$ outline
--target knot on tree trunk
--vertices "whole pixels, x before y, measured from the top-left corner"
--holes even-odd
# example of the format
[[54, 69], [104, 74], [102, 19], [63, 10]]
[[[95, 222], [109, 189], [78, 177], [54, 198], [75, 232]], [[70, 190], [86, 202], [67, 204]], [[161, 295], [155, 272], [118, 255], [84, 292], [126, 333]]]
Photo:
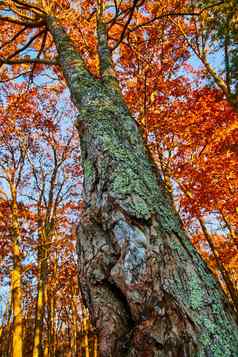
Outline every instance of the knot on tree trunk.
[[[155, 223], [144, 230], [137, 225], [128, 222], [121, 212], [117, 215], [118, 219], [108, 231], [104, 230], [90, 210], [82, 217], [79, 229], [80, 281], [87, 306], [91, 312], [93, 321], [99, 333], [101, 356], [131, 356], [156, 356], [156, 351], [161, 351], [162, 355], [174, 351], [170, 356], [178, 356], [177, 351], [181, 349], [181, 356], [190, 356], [197, 350], [195, 334], [197, 327], [193, 321], [189, 318], [185, 310], [183, 311], [174, 297], [166, 291], [166, 286], [163, 287], [163, 281], [166, 276], [161, 276], [165, 271], [163, 266], [170, 253], [168, 246], [163, 255], [153, 245], [154, 239]], [[159, 257], [164, 257], [165, 261]]]

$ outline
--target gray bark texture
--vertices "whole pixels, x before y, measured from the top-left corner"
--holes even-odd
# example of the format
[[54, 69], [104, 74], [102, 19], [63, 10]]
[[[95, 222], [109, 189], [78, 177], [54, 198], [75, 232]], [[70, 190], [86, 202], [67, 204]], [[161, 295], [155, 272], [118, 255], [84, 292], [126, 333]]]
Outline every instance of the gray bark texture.
[[210, 356], [219, 357], [238, 356], [238, 332], [234, 315], [224, 295], [209, 269], [195, 250], [181, 227], [180, 221], [145, 146], [139, 129], [119, 94], [117, 82], [111, 75], [104, 57], [108, 60], [107, 47], [101, 46], [101, 58], [104, 74], [100, 80], [93, 78], [85, 68], [82, 58], [74, 49], [65, 32], [53, 18], [48, 18], [48, 27], [53, 36], [58, 51], [60, 63], [73, 100], [79, 112], [78, 125], [81, 137], [82, 164], [84, 169], [84, 189], [85, 209], [80, 221], [78, 233], [78, 249], [81, 287], [84, 300], [90, 311], [92, 321], [98, 331], [100, 356], [105, 357], [147, 357]]

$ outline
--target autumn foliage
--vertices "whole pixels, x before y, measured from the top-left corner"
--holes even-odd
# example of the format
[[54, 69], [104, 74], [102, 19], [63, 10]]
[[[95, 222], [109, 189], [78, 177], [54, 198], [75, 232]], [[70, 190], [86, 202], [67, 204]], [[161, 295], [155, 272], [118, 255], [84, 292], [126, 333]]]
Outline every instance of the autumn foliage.
[[[83, 179], [78, 138], [74, 124], [77, 119], [77, 114], [58, 66], [57, 52], [50, 34], [41, 21], [46, 14], [54, 14], [63, 25], [94, 76], [100, 79], [98, 48], [95, 32], [97, 24], [96, 7], [101, 5], [102, 17], [108, 29], [108, 41], [113, 61], [113, 74], [118, 80], [125, 101], [141, 128], [146, 143], [192, 242], [217, 277], [234, 308], [238, 311], [238, 174], [237, 168], [238, 142], [237, 55], [234, 50], [237, 45], [237, 21], [233, 16], [234, 1], [221, 2], [215, 7], [202, 1], [196, 6], [190, 1], [52, 1], [0, 1], [0, 229], [0, 356], [12, 356], [15, 318], [14, 301], [21, 310], [19, 337], [23, 340], [23, 356], [32, 356], [34, 348], [43, 356], [97, 356], [97, 336], [91, 325], [81, 297], [77, 269], [76, 244], [77, 228], [84, 202], [81, 192]], [[38, 325], [40, 346], [35, 346], [36, 330]], [[219, 24], [213, 21], [221, 13]], [[211, 55], [215, 56], [215, 61], [209, 61]], [[222, 71], [217, 64], [222, 61]]]

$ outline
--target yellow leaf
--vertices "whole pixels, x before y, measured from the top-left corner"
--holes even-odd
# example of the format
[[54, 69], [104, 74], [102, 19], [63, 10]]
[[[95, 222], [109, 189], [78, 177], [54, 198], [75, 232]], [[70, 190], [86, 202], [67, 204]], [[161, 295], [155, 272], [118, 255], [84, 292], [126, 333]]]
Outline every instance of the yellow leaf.
[[151, 103], [153, 103], [154, 102], [157, 95], [157, 91], [156, 91], [152, 92], [152, 93], [150, 97]]

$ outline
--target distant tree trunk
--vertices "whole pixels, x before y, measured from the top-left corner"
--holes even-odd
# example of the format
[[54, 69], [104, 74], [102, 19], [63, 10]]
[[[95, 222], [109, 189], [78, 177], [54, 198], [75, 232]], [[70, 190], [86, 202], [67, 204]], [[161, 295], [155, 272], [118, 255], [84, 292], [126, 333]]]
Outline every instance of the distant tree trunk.
[[20, 231], [18, 219], [18, 211], [15, 186], [11, 186], [12, 204], [11, 211], [12, 209], [12, 231], [13, 241], [12, 245], [13, 261], [13, 269], [11, 273], [11, 281], [12, 299], [13, 321], [13, 327], [12, 350], [12, 357], [22, 357], [23, 339], [23, 328], [22, 303], [22, 299], [21, 276], [21, 261], [22, 259], [20, 247]]
[[5, 306], [5, 311], [3, 315], [1, 320], [0, 335], [0, 356], [7, 356], [5, 355], [9, 354], [11, 337], [11, 326], [12, 306], [12, 296], [10, 293], [6, 307]]
[[43, 325], [45, 306], [45, 299], [47, 286], [46, 283], [48, 267], [48, 251], [41, 236], [39, 243], [40, 245], [38, 249], [38, 259], [39, 275], [37, 293], [36, 312], [35, 327], [34, 331], [33, 352], [33, 357], [42, 357], [43, 335]]
[[78, 329], [77, 322], [77, 314], [76, 299], [75, 290], [72, 286], [72, 293], [71, 308], [71, 312], [72, 316], [71, 321], [71, 343], [70, 341], [71, 349], [71, 357], [77, 357], [77, 333]]
[[223, 264], [218, 252], [217, 251], [209, 234], [202, 218], [198, 218], [198, 220], [202, 229], [202, 231], [206, 240], [207, 241], [215, 260], [217, 268], [219, 271], [227, 289], [229, 295], [236, 312], [238, 315], [238, 295], [234, 285], [227, 271], [226, 270], [225, 266]]
[[[55, 314], [56, 310], [55, 297], [52, 293], [52, 290], [49, 295], [48, 293], [49, 303], [49, 329], [48, 333], [49, 345], [49, 355], [51, 356], [55, 356]], [[54, 277], [55, 279], [57, 278], [55, 277]], [[48, 286], [49, 288], [49, 285]]]
[[236, 247], [238, 250], [238, 235], [237, 233], [229, 222], [223, 211], [219, 208], [218, 207], [219, 214], [220, 212], [220, 218], [223, 225], [224, 223], [224, 228], [226, 228], [227, 229], [229, 233], [230, 239], [232, 239], [232, 242]]
[[36, 309], [36, 313], [35, 328], [34, 333], [33, 352], [33, 357], [39, 357], [41, 354], [42, 333], [43, 323], [43, 286], [42, 281], [40, 276], [39, 278], [38, 287], [37, 298]]
[[[58, 51], [60, 63], [71, 93], [72, 99], [79, 110], [78, 127], [81, 137], [82, 162], [85, 176], [84, 187], [85, 211], [80, 220], [78, 252], [79, 256], [81, 290], [92, 319], [99, 333], [99, 349], [101, 357], [118, 356], [138, 357], [165, 356], [236, 356], [238, 352], [238, 331], [234, 316], [223, 293], [211, 272], [193, 247], [181, 227], [180, 221], [172, 206], [172, 202], [164, 187], [155, 167], [146, 150], [139, 128], [130, 114], [119, 93], [117, 84], [107, 67], [109, 60], [107, 48], [101, 43], [100, 49], [102, 76], [101, 80], [95, 80], [85, 68], [82, 59], [74, 49], [66, 34], [53, 17], [48, 19], [48, 27], [53, 36]], [[104, 34], [99, 32], [99, 47]]]

